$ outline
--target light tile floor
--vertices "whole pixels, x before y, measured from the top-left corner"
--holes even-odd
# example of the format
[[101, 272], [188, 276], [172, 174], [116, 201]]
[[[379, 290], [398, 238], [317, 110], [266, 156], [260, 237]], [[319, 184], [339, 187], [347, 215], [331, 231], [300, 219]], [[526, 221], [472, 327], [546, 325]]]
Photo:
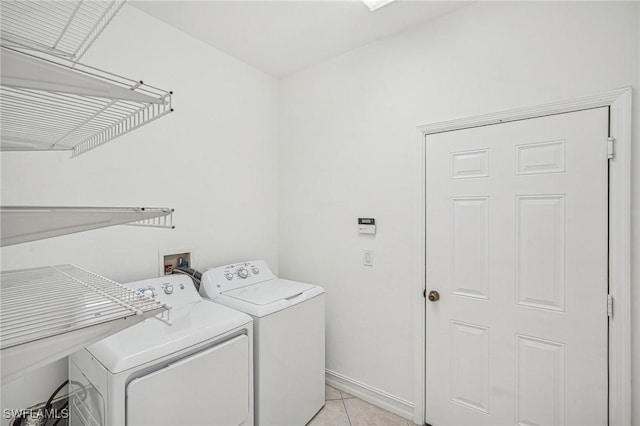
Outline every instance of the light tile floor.
[[328, 385], [325, 388], [325, 407], [309, 422], [307, 426], [413, 426], [413, 423], [403, 418], [359, 399], [345, 392], [342, 392]]

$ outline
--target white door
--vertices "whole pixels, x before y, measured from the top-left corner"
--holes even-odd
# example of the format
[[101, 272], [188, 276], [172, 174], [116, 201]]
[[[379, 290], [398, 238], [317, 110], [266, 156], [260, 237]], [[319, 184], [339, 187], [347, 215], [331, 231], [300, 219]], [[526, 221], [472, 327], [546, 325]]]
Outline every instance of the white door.
[[608, 107], [429, 135], [426, 139], [426, 290], [439, 292], [439, 301], [426, 301], [426, 422], [433, 425], [607, 425], [608, 394], [607, 354], [608, 162], [607, 155]]

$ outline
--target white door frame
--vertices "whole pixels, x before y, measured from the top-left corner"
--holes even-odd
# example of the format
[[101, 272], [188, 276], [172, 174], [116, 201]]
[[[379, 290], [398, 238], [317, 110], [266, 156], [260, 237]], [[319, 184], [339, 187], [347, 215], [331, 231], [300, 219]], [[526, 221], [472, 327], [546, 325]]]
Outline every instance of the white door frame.
[[631, 251], [630, 209], [631, 205], [631, 137], [632, 122], [631, 109], [631, 88], [624, 88], [564, 101], [418, 126], [419, 157], [421, 171], [418, 200], [419, 216], [417, 250], [420, 258], [416, 281], [420, 287], [415, 290], [421, 297], [416, 297], [414, 326], [414, 423], [425, 424], [425, 402], [426, 324], [426, 299], [421, 296], [426, 289], [425, 245], [426, 241], [425, 221], [426, 217], [425, 194], [426, 171], [425, 160], [425, 138], [430, 134], [570, 112], [600, 107], [610, 107], [610, 126], [609, 135], [615, 139], [615, 152], [609, 166], [609, 293], [614, 299], [614, 311], [609, 323], [609, 425], [627, 425], [631, 423]]

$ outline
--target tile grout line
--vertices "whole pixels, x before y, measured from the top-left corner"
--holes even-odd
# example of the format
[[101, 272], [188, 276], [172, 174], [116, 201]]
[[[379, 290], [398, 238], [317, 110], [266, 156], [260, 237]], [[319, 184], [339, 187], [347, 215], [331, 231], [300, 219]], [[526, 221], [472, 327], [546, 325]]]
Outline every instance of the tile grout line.
[[344, 400], [344, 398], [342, 393], [340, 390], [340, 393], [341, 401], [345, 410], [346, 415], [347, 413], [347, 418], [350, 426], [352, 426], [349, 413], [345, 403]]

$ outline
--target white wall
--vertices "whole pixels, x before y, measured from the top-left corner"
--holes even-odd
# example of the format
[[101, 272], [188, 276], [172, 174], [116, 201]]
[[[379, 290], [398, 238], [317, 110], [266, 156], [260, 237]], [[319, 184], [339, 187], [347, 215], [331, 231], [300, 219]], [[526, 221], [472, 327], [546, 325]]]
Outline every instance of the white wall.
[[[166, 206], [175, 208], [175, 230], [153, 229], [121, 226], [2, 248], [2, 270], [53, 264], [73, 263], [122, 282], [157, 276], [159, 248], [193, 248], [200, 267], [256, 258], [265, 259], [277, 271], [277, 99], [278, 81], [176, 30], [126, 4], [85, 57], [83, 62], [124, 76], [143, 80], [152, 85], [174, 91], [174, 113], [71, 161], [68, 153], [2, 153], [2, 205]], [[2, 408], [18, 408], [47, 398], [67, 373], [59, 363], [2, 387], [3, 399]]]
[[[365, 46], [282, 80], [280, 94], [280, 230], [280, 276], [322, 284], [327, 290], [327, 368], [404, 400], [414, 402], [414, 309], [419, 287], [418, 266], [423, 260], [417, 254], [419, 210], [417, 204], [420, 188], [420, 151], [415, 126], [446, 120], [561, 100], [632, 85], [637, 102], [639, 45], [638, 3], [504, 2], [499, 3], [479, 2], [428, 24]], [[634, 227], [633, 264], [635, 364], [635, 401], [640, 397], [640, 332], [638, 311], [640, 307], [640, 235], [638, 229], [640, 189], [640, 150], [635, 150], [633, 184]], [[375, 217], [379, 228], [375, 237], [357, 235], [356, 217]], [[362, 266], [362, 249], [374, 248], [375, 267]], [[635, 404], [635, 421], [640, 423], [640, 404]], [[639, 121], [636, 112], [635, 135], [637, 140]]]

